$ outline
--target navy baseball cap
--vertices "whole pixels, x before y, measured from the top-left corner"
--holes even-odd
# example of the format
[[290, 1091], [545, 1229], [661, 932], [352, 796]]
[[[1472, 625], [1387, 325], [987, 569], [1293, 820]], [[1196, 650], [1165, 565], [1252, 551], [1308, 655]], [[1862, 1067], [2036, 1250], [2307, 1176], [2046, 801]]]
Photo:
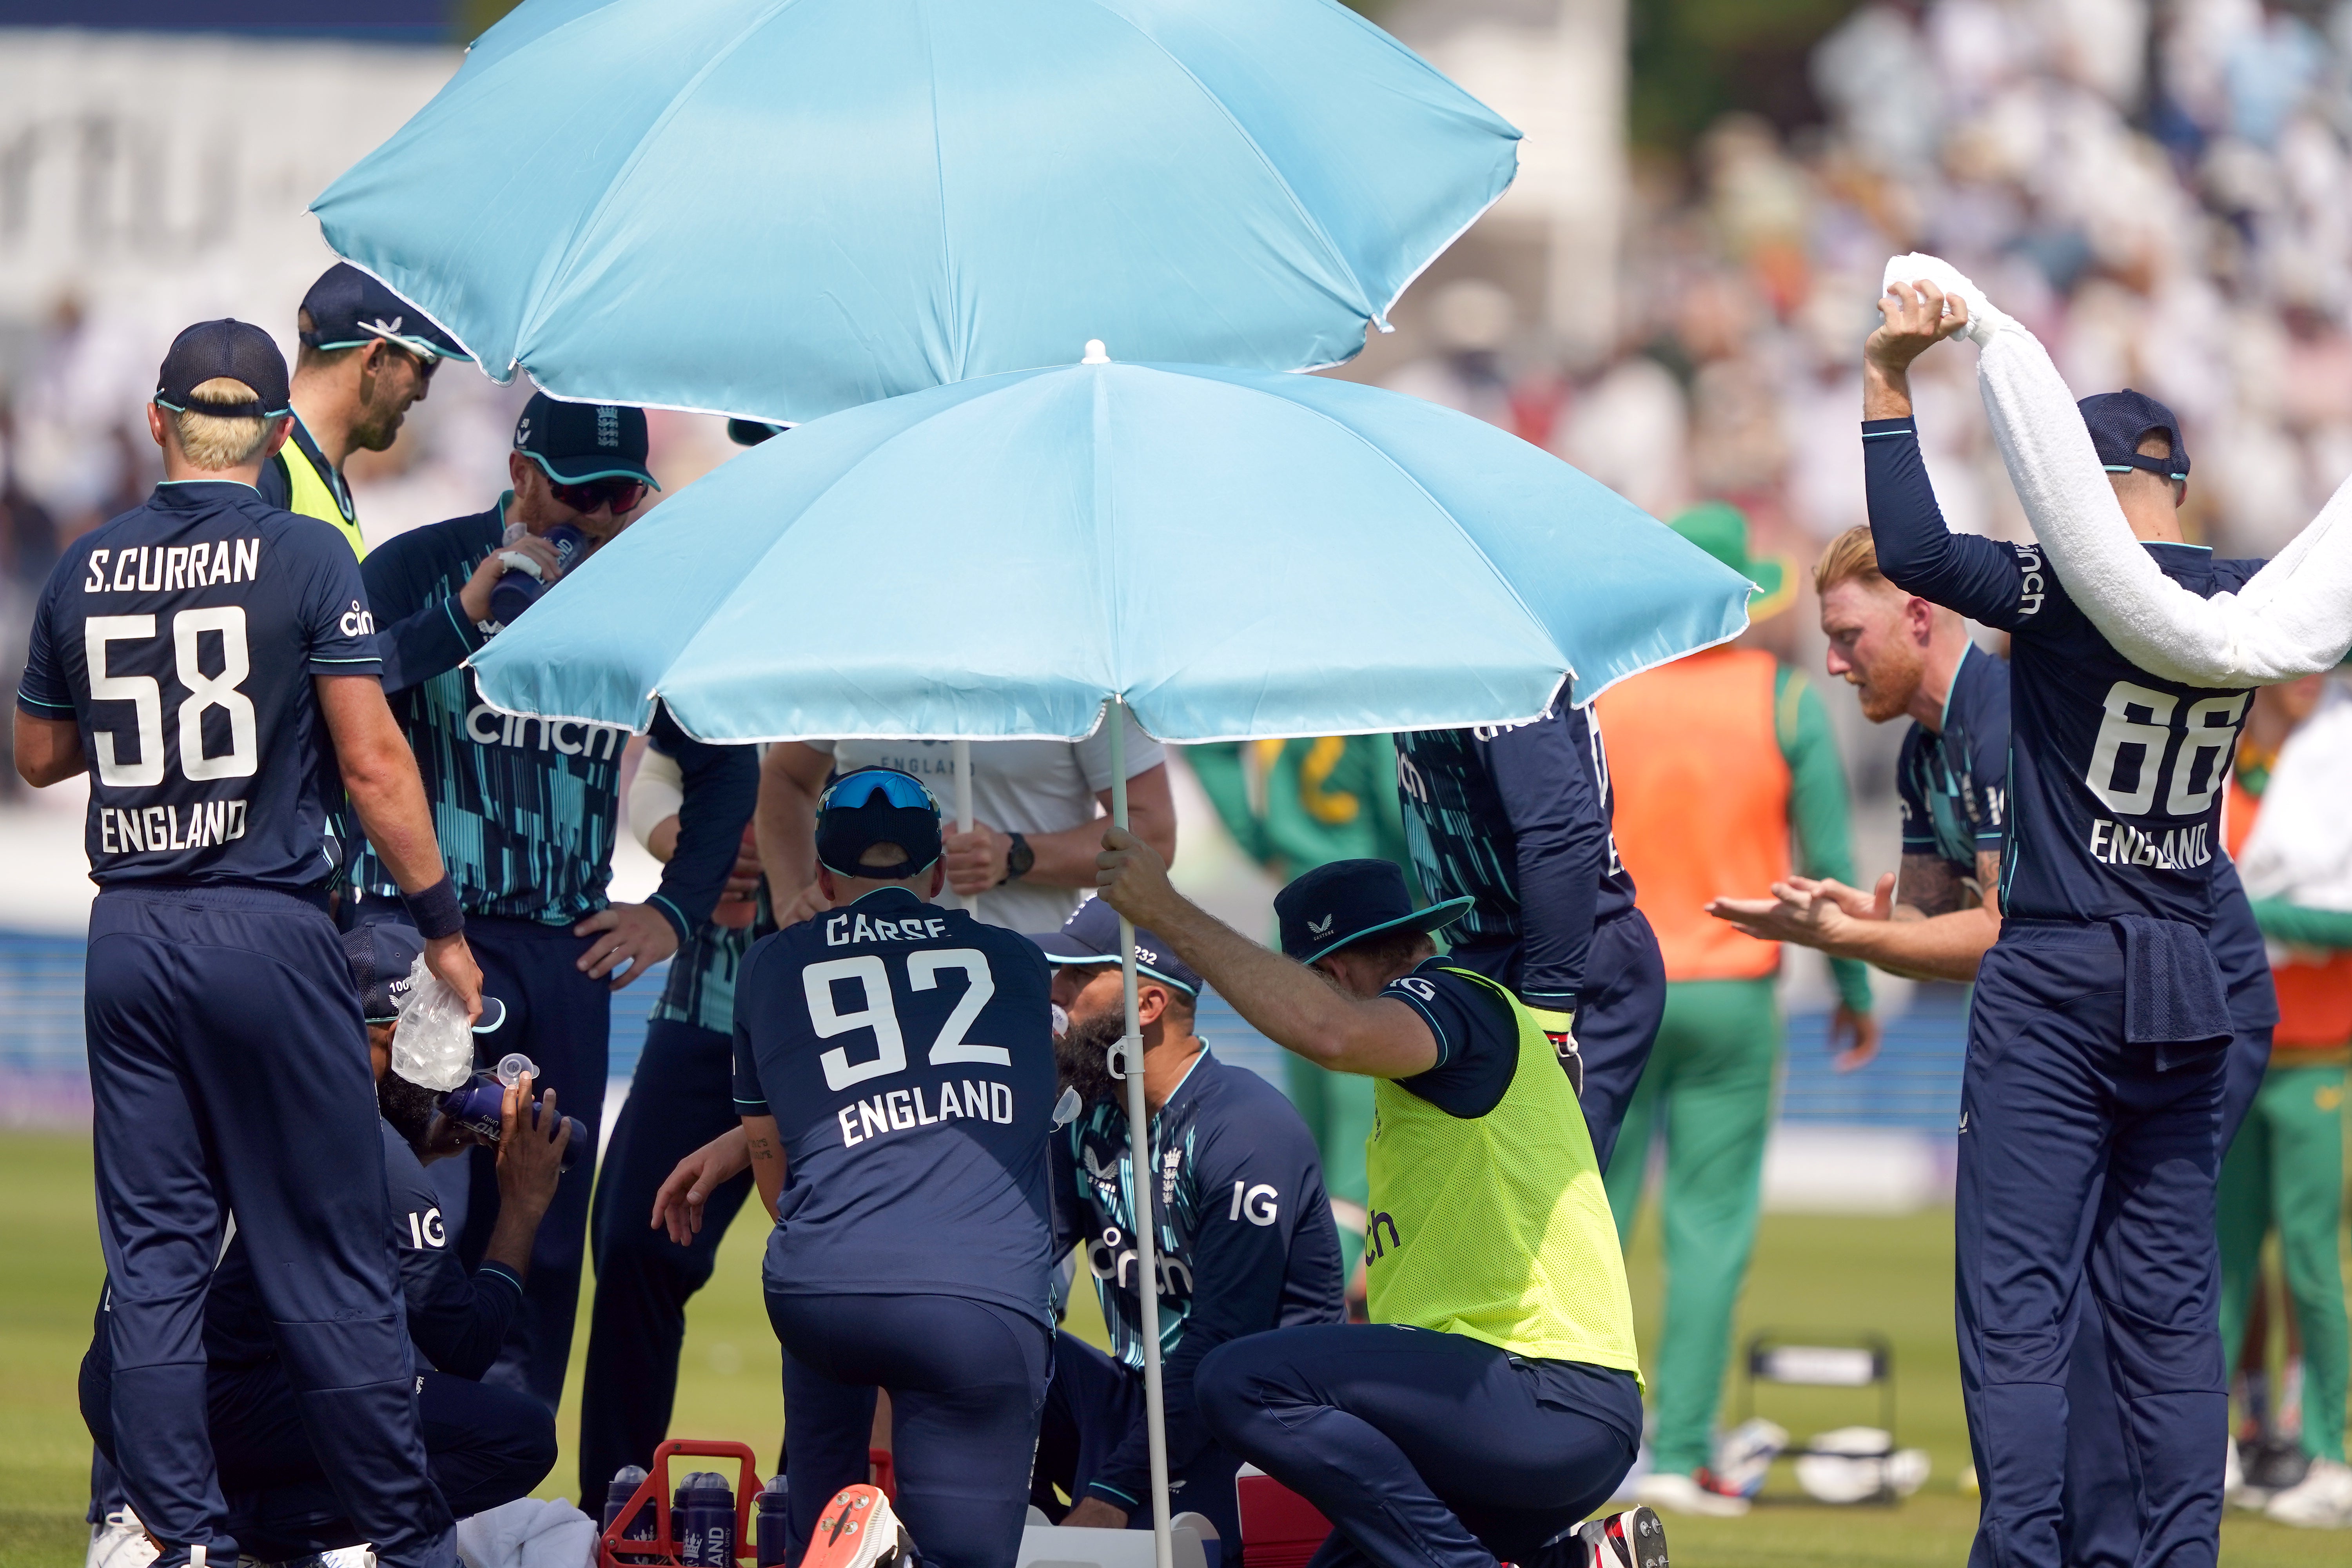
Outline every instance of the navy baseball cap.
[[659, 489], [646, 464], [650, 444], [646, 418], [642, 408], [625, 405], [562, 402], [541, 392], [534, 395], [522, 411], [515, 430], [514, 449], [529, 455], [553, 481], [562, 484], [578, 484], [606, 478], [634, 478]]
[[[395, 1022], [408, 992], [413, 966], [425, 946], [417, 930], [403, 922], [382, 921], [358, 925], [342, 935], [342, 944], [366, 1022], [378, 1025]], [[506, 1020], [506, 1008], [496, 997], [485, 994], [482, 1012], [472, 1031], [480, 1036], [497, 1031]]]
[[221, 418], [277, 417], [290, 413], [289, 382], [285, 360], [271, 337], [259, 327], [229, 318], [193, 324], [176, 336], [161, 367], [153, 402], [176, 413], [187, 410], [194, 388], [212, 379], [227, 378], [245, 384], [257, 395], [256, 399], [234, 404], [198, 403], [198, 412]]
[[1304, 964], [1371, 935], [1391, 930], [1433, 931], [1459, 918], [1475, 900], [1465, 896], [1415, 910], [1401, 868], [1393, 862], [1374, 858], [1334, 861], [1303, 874], [1280, 890], [1274, 900], [1282, 952]]
[[[2179, 480], [2186, 480], [2190, 466], [2178, 419], [2165, 405], [2137, 391], [2128, 390], [2097, 395], [2080, 400], [2078, 406], [2103, 467], [2110, 473], [2123, 473], [2137, 468]], [[2157, 458], [2141, 455], [2136, 450], [2144, 437], [2160, 431], [2169, 441], [2169, 457]]]
[[378, 338], [395, 343], [429, 365], [442, 359], [470, 361], [473, 357], [446, 331], [378, 280], [348, 263], [338, 263], [317, 279], [301, 301], [311, 325], [299, 332], [300, 342], [314, 350], [335, 351], [361, 346]]
[[[1083, 902], [1057, 931], [1029, 936], [1054, 965], [1118, 965], [1122, 961], [1118, 911], [1098, 897]], [[1197, 997], [1204, 986], [1197, 973], [1156, 935], [1139, 927], [1134, 932], [1139, 972]]]
[[[886, 767], [866, 767], [839, 776], [821, 795], [816, 815], [815, 845], [818, 861], [837, 875], [860, 879], [898, 880], [913, 876], [936, 862], [943, 849], [941, 814], [936, 798], [915, 775]], [[895, 844], [905, 851], [907, 859], [897, 867], [877, 868], [859, 864], [866, 850], [882, 844]]]

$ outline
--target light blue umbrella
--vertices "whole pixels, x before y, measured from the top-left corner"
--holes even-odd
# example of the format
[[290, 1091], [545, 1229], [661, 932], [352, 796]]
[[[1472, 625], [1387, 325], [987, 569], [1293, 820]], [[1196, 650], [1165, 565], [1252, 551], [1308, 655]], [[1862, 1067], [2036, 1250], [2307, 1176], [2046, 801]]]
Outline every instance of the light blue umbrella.
[[1461, 726], [1529, 719], [1563, 688], [1580, 706], [1621, 678], [1735, 635], [1745, 623], [1746, 582], [1621, 497], [1536, 447], [1467, 416], [1398, 394], [1330, 379], [1203, 366], [1100, 363], [1001, 374], [857, 407], [795, 429], [722, 465], [604, 546], [473, 659], [485, 698], [499, 708], [644, 729], [657, 694], [691, 734], [721, 742], [801, 737], [1084, 737], [1115, 696], [1159, 739], [1183, 742]]
[[947, 382], [1067, 361], [1076, 343], [1102, 336], [1126, 354], [1288, 370], [1349, 360], [1412, 278], [1499, 195], [1515, 174], [1517, 132], [1385, 34], [1330, 0], [530, 0], [484, 36], [436, 98], [313, 204], [330, 246], [432, 315], [501, 381], [519, 365], [556, 396], [689, 408], [789, 423]]
[[[509, 710], [644, 729], [658, 695], [687, 731], [712, 741], [872, 736], [933, 738], [1083, 737], [1109, 705], [1115, 820], [1126, 823], [1122, 705], [1161, 740], [1190, 741], [1462, 726], [1528, 719], [1557, 699], [1585, 702], [1616, 679], [1735, 635], [1745, 624], [1749, 584], [1622, 499], [1535, 447], [1466, 416], [1391, 392], [1321, 378], [1192, 365], [1112, 364], [1093, 345], [1087, 363], [950, 384], [839, 413], [760, 446], [688, 487], [588, 559], [471, 660], [486, 701]], [[1171, 1563], [1157, 1302], [1139, 1291], [1158, 1565]], [[1151, 1168], [1141, 1072], [1126, 1073], [1135, 1171]], [[1138, 1279], [1156, 1279], [1149, 1181], [1136, 1184]], [[1128, 1063], [1141, 1060], [1132, 934], [1123, 921]]]

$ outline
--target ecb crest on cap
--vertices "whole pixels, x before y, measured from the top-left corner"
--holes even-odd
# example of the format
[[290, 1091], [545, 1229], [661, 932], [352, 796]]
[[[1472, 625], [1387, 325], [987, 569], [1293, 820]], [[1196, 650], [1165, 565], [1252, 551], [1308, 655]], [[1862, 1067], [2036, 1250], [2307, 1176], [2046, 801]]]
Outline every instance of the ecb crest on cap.
[[596, 438], [599, 448], [617, 448], [620, 443], [620, 409], [614, 405], [598, 405], [596, 412]]

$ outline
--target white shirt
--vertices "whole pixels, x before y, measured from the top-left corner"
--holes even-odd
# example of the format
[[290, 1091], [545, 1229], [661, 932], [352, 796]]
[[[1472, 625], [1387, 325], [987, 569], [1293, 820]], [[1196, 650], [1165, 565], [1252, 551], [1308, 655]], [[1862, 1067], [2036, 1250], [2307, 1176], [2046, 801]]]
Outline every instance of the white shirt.
[[[998, 830], [1033, 835], [1062, 831], [1094, 820], [1098, 815], [1097, 793], [1112, 785], [1108, 725], [1084, 741], [975, 741], [970, 744], [973, 818]], [[922, 779], [940, 801], [950, 831], [955, 824], [956, 798], [952, 742], [946, 741], [808, 741], [811, 747], [832, 755], [836, 774], [872, 765], [898, 769]], [[1081, 889], [1015, 881], [979, 895], [972, 911], [982, 921], [1015, 931], [1037, 934], [1057, 930], [1082, 900]], [[1125, 760], [1129, 779], [1163, 763], [1164, 751], [1126, 715]], [[954, 906], [964, 901], [943, 890], [939, 902]]]

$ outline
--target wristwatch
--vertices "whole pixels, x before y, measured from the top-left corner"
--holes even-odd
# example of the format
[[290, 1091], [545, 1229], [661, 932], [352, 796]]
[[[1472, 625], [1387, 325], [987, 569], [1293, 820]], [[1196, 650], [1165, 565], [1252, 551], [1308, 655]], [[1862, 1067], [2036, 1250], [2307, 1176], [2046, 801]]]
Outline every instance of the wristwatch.
[[1010, 842], [1006, 857], [1006, 872], [998, 886], [1020, 879], [1031, 871], [1034, 865], [1035, 854], [1024, 835], [1018, 832], [1010, 832], [1008, 836]]

